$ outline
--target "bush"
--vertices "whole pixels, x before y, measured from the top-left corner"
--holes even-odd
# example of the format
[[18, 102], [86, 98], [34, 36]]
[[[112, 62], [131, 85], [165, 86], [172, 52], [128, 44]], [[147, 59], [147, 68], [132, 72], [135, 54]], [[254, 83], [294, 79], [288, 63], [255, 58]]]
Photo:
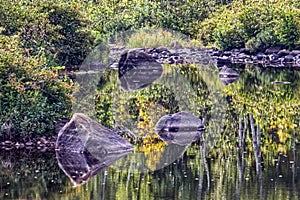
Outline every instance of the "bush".
[[5, 28], [4, 34], [9, 36], [20, 33], [21, 39], [19, 45], [26, 50], [31, 55], [36, 55], [42, 52], [48, 57], [48, 63], [52, 63], [60, 65], [65, 65], [69, 67], [81, 64], [93, 45], [94, 39], [91, 35], [90, 31], [86, 31], [89, 24], [87, 18], [80, 12], [76, 3], [67, 2], [67, 3], [60, 2], [52, 3], [44, 0], [32, 2], [30, 1], [6, 1], [0, 0], [0, 26]]
[[289, 48], [287, 49], [295, 48], [299, 45], [300, 31], [300, 23], [299, 19], [300, 15], [300, 3], [294, 0], [286, 1], [281, 0], [276, 2], [254, 1], [235, 1], [229, 6], [224, 6], [221, 8], [207, 19], [202, 22], [202, 27], [199, 34], [204, 44], [216, 46], [222, 49], [228, 49], [245, 47], [252, 51], [256, 51], [273, 46], [279, 46], [283, 48]]
[[[174, 1], [161, 1], [135, 0], [131, 1], [123, 0], [117, 2], [105, 0], [100, 3], [94, 3], [88, 11], [91, 19], [93, 23], [93, 27], [92, 27], [94, 35], [100, 40], [119, 32], [130, 30], [134, 30], [145, 27], [152, 27], [161, 28], [174, 31], [177, 31], [192, 37], [196, 37], [200, 28], [200, 22], [216, 9], [219, 5], [218, 1], [202, 0]], [[224, 5], [231, 1], [223, 1]]]
[[58, 118], [65, 117], [69, 113], [70, 105], [70, 93], [72, 89], [72, 83], [63, 78], [59, 77], [55, 68], [51, 69], [45, 67], [46, 59], [43, 55], [36, 56], [24, 55], [24, 51], [20, 47], [20, 36], [6, 36], [0, 35], [0, 108], [1, 111], [0, 122], [1, 129], [0, 130], [1, 138], [8, 138], [17, 140], [25, 137], [29, 137], [42, 134], [49, 134], [53, 133], [55, 122]]

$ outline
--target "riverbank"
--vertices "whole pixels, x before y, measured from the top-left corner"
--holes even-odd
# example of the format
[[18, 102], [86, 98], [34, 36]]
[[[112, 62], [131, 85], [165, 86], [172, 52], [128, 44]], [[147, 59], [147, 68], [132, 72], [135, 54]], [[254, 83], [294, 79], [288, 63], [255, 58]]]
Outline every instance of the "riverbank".
[[[221, 67], [225, 65], [237, 64], [251, 64], [260, 65], [266, 67], [300, 67], [300, 50], [287, 50], [274, 47], [258, 53], [252, 53], [244, 49], [235, 49], [228, 51], [222, 51], [215, 48], [173, 48], [159, 47], [157, 48], [138, 48], [137, 51], [143, 51], [156, 59], [159, 63], [178, 64], [206, 64], [204, 65], [212, 64]], [[57, 135], [51, 136], [43, 136], [26, 138], [22, 138], [18, 140], [8, 139], [0, 141], [0, 149], [8, 150], [15, 149], [36, 149], [40, 150], [49, 149], [54, 149]], [[115, 59], [116, 63], [112, 64], [116, 69], [118, 65], [118, 59], [122, 53], [127, 49], [121, 46], [110, 46], [110, 59]], [[74, 76], [75, 81], [76, 79], [74, 74], [70, 72], [69, 76]], [[92, 66], [93, 70], [97, 70], [96, 66]], [[104, 67], [99, 61], [100, 65], [98, 67]]]
[[[281, 49], [278, 47], [272, 47], [265, 50], [260, 51], [256, 53], [251, 52], [244, 48], [240, 49], [235, 49], [224, 51], [220, 50], [216, 48], [200, 48], [196, 47], [188, 48], [173, 48], [160, 47], [156, 48], [137, 48], [138, 51], [142, 51], [141, 50], [150, 55], [160, 63], [177, 64], [207, 64], [212, 63], [217, 64], [218, 67], [222, 67], [223, 65], [238, 64], [252, 64], [259, 65], [265, 67], [300, 67], [300, 50], [291, 50]], [[112, 46], [110, 56], [116, 60], [125, 49], [125, 47], [119, 46]], [[117, 63], [113, 63], [113, 68], [117, 68]]]
[[57, 136], [56, 135], [54, 136], [47, 136], [49, 137], [44, 136], [26, 139], [25, 138], [21, 141], [5, 140], [1, 142], [0, 143], [0, 150], [4, 150], [23, 149], [34, 150], [45, 151], [50, 149], [53, 150], [55, 149], [55, 145]]

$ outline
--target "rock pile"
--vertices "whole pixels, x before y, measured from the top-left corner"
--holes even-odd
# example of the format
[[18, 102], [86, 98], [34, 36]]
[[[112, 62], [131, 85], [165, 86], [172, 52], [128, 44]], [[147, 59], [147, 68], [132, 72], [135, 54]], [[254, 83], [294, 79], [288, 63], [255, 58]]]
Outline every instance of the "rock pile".
[[[300, 50], [291, 50], [281, 49], [277, 47], [270, 48], [260, 52], [256, 53], [252, 53], [245, 49], [235, 49], [228, 51], [222, 51], [215, 48], [181, 48], [169, 49], [165, 47], [160, 47], [156, 48], [139, 48], [139, 50], [143, 52], [152, 56], [157, 62], [162, 64], [166, 63], [171, 64], [181, 64], [188, 63], [195, 64], [200, 63], [205, 64], [214, 63], [221, 67], [226, 64], [233, 64], [237, 63], [242, 64], [260, 64], [264, 66], [279, 67], [300, 67]], [[111, 49], [111, 55], [114, 55], [115, 58], [118, 53], [120, 56], [120, 51], [126, 49], [123, 47], [115, 47]]]
[[211, 58], [215, 60], [217, 64], [237, 63], [246, 64], [250, 63], [253, 64], [261, 64], [265, 66], [280, 67], [300, 67], [300, 50], [291, 50], [293, 51], [282, 49], [277, 48], [273, 47], [275, 48], [270, 48], [264, 51], [256, 53], [251, 53], [245, 49], [234, 49], [230, 51], [220, 51], [216, 49], [212, 49], [208, 51]]
[[56, 136], [51, 136], [47, 137], [43, 136], [41, 137], [33, 138], [33, 139], [26, 141], [18, 141], [6, 140], [0, 143], [0, 148], [5, 150], [18, 149], [34, 149], [44, 151], [50, 149], [52, 149], [53, 150], [55, 146]]

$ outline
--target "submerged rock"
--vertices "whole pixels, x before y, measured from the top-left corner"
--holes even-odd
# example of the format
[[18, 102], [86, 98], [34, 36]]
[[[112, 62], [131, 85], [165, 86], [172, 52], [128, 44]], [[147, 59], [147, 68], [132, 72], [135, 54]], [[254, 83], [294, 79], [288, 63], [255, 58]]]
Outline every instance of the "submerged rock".
[[58, 162], [60, 167], [70, 178], [75, 187], [89, 180], [93, 176], [97, 174], [102, 169], [109, 166], [128, 153], [133, 150], [133, 146], [115, 132], [106, 128], [97, 122], [84, 115], [85, 114], [76, 113], [72, 118], [59, 132], [56, 144], [56, 153]]
[[155, 130], [163, 141], [170, 143], [181, 145], [188, 145], [193, 142], [199, 139], [201, 135], [201, 134], [205, 129], [202, 120], [188, 112], [180, 112], [172, 115], [167, 115], [162, 117], [157, 123], [155, 127]]
[[147, 87], [161, 76], [163, 70], [161, 64], [156, 61], [152, 56], [146, 53], [144, 49], [138, 48], [140, 49], [134, 49], [126, 51], [122, 54], [118, 65], [119, 73], [119, 78], [123, 89], [128, 91], [141, 89]]
[[223, 84], [226, 85], [227, 85], [234, 82], [238, 80], [240, 75], [234, 70], [230, 68], [225, 65], [221, 68], [221, 69], [219, 73], [219, 77]]

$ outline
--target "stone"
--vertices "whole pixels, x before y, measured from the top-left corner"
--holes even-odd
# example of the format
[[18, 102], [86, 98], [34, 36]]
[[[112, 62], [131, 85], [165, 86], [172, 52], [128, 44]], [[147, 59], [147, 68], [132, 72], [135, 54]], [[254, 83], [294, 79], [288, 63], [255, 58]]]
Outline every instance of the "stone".
[[223, 56], [227, 56], [228, 57], [232, 55], [232, 51], [224, 51], [223, 54]]
[[32, 146], [33, 144], [33, 142], [27, 142], [26, 141], [25, 146]]
[[269, 54], [267, 58], [268, 58], [270, 62], [276, 62], [277, 58], [278, 60], [278, 55], [275, 53], [271, 53], [273, 54]]
[[226, 56], [221, 56], [223, 57], [218, 57], [217, 59], [217, 63], [231, 63], [230, 57]]
[[296, 57], [295, 61], [295, 65], [299, 67], [300, 67], [300, 58], [297, 59]]
[[41, 137], [40, 140], [43, 144], [47, 144], [49, 142], [43, 137]]
[[176, 113], [172, 115], [168, 115], [164, 116], [159, 120], [155, 126], [155, 130], [163, 141], [174, 144], [176, 144], [184, 146], [191, 144], [191, 143], [196, 141], [200, 138], [201, 134], [205, 129], [202, 120], [190, 113], [185, 111], [177, 113]]
[[127, 91], [138, 90], [146, 87], [150, 85], [162, 75], [163, 70], [161, 64], [156, 61], [151, 55], [145, 53], [144, 49], [133, 49], [123, 53], [119, 62], [119, 79], [121, 83], [122, 88]]
[[9, 140], [7, 140], [3, 143], [6, 145], [13, 145], [13, 142]]
[[285, 56], [284, 57], [284, 62], [290, 63], [294, 61], [294, 56], [290, 54], [289, 54]]
[[236, 71], [230, 68], [225, 65], [224, 66], [219, 69], [221, 69], [219, 73], [219, 77], [222, 82], [225, 86], [238, 80], [240, 76]]
[[258, 52], [256, 56], [257, 60], [262, 60], [266, 58], [266, 55], [264, 53], [260, 52], [259, 53]]
[[291, 53], [293, 56], [300, 55], [300, 50], [295, 50], [291, 51]]
[[268, 54], [276, 54], [282, 49], [280, 47], [276, 46], [272, 47], [271, 47], [265, 50], [265, 53]]
[[115, 132], [105, 127], [83, 114], [79, 113], [75, 113], [70, 121], [59, 131], [56, 143], [56, 156], [60, 167], [71, 180], [74, 186], [80, 185], [86, 182], [100, 171], [105, 168], [113, 164], [117, 160], [126, 155], [133, 150], [133, 146]]
[[291, 53], [290, 52], [290, 51], [283, 49], [285, 50], [280, 50], [278, 53], [278, 57], [283, 57]]
[[213, 51], [211, 54], [211, 56], [217, 56], [217, 57], [221, 56], [221, 51]]

